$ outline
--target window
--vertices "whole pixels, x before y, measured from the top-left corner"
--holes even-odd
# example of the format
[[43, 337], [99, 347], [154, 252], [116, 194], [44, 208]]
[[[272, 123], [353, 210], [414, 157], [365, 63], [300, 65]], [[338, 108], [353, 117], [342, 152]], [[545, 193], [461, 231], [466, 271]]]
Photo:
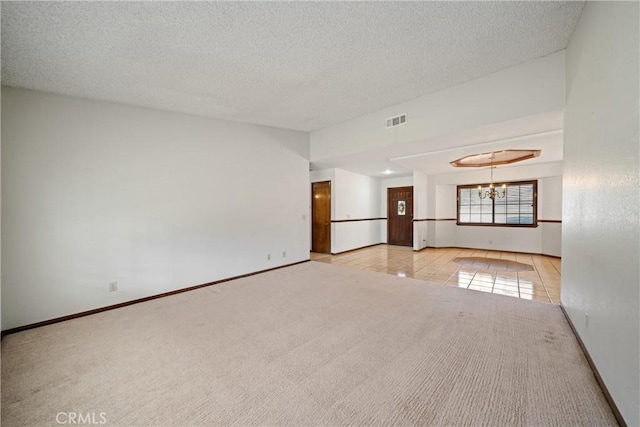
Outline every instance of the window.
[[489, 184], [457, 186], [457, 225], [526, 226], [537, 226], [537, 181], [527, 181], [527, 182], [505, 183], [495, 183], [498, 194], [502, 194], [504, 184], [505, 197], [498, 197], [494, 200], [488, 197], [482, 199], [478, 192], [479, 186], [483, 195], [489, 191]]

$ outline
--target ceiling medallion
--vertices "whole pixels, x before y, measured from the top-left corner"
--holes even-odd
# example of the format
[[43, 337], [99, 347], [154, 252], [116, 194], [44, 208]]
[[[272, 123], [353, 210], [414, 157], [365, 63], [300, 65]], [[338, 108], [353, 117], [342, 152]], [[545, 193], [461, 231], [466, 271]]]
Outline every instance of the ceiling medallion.
[[541, 150], [504, 150], [467, 156], [450, 162], [453, 167], [479, 167], [490, 166], [490, 184], [487, 191], [483, 194], [482, 189], [482, 185], [478, 186], [478, 194], [479, 198], [484, 199], [488, 197], [493, 200], [497, 198], [504, 198], [506, 195], [506, 184], [502, 185], [501, 191], [497, 191], [493, 182], [493, 170], [496, 165], [501, 165], [508, 164], [540, 156]]
[[479, 167], [503, 165], [517, 162], [537, 157], [539, 157], [541, 150], [524, 149], [522, 150], [505, 150], [493, 152], [471, 155], [450, 162], [451, 165], [455, 167]]

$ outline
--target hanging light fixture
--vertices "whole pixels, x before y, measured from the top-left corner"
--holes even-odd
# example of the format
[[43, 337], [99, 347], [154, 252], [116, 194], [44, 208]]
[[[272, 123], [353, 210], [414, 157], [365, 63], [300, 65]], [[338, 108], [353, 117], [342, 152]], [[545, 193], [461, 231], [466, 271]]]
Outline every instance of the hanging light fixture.
[[501, 188], [501, 192], [497, 191], [493, 182], [493, 169], [496, 167], [493, 165], [494, 153], [491, 153], [490, 162], [490, 181], [489, 190], [484, 192], [483, 194], [481, 185], [478, 186], [478, 195], [480, 199], [485, 199], [488, 197], [493, 200], [497, 198], [504, 198], [506, 195], [506, 184], [503, 184]]
[[478, 187], [478, 195], [480, 199], [486, 199], [487, 197], [493, 200], [506, 197], [506, 184], [503, 184], [500, 191], [496, 189], [493, 179], [493, 169], [498, 165], [502, 165], [509, 164], [533, 158], [540, 156], [541, 150], [531, 149], [509, 149], [504, 150], [466, 156], [450, 162], [453, 167], [481, 167], [490, 166], [491, 176], [489, 188], [483, 193], [481, 184]]

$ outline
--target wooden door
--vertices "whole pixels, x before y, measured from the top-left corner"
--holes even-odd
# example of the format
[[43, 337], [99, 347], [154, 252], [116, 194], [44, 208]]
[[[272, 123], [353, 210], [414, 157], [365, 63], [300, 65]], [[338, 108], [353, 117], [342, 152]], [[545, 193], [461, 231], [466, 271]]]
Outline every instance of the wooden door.
[[388, 237], [387, 243], [391, 245], [413, 246], [413, 186], [408, 187], [388, 188], [387, 199], [388, 211], [387, 215]]
[[319, 253], [331, 253], [331, 181], [312, 183], [312, 251]]

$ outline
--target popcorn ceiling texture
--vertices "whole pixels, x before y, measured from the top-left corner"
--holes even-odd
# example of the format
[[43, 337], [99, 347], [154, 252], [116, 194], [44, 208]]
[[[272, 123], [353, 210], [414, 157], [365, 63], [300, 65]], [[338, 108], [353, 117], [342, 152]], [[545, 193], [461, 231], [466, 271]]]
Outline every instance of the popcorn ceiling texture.
[[298, 3], [250, 2], [2, 2], [2, 83], [7, 85], [233, 120], [308, 131], [318, 129], [564, 49], [581, 13], [584, 2], [302, 2]]

